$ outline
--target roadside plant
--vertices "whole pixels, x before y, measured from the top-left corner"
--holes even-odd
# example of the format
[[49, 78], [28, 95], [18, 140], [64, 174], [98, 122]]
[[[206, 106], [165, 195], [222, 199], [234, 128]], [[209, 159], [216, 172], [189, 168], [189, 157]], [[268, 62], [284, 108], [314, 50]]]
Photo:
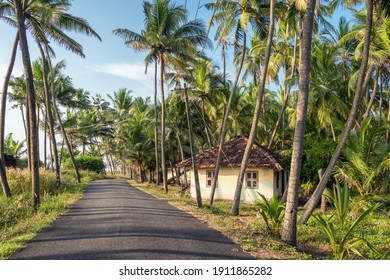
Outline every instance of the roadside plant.
[[334, 204], [335, 210], [333, 214], [328, 217], [324, 215], [314, 214], [313, 217], [323, 230], [329, 239], [330, 245], [332, 249], [333, 258], [339, 260], [345, 259], [347, 256], [351, 256], [353, 253], [361, 257], [362, 256], [361, 249], [362, 245], [367, 245], [371, 250], [379, 256], [381, 255], [372, 245], [371, 243], [362, 236], [356, 236], [354, 233], [356, 228], [373, 212], [380, 206], [377, 204], [371, 206], [361, 213], [355, 220], [351, 221], [349, 218], [349, 207], [351, 199], [348, 186], [341, 187], [337, 181], [332, 193], [323, 194]]
[[272, 236], [280, 237], [280, 229], [284, 221], [285, 205], [284, 203], [281, 203], [281, 199], [277, 196], [275, 196], [268, 200], [264, 195], [259, 193], [261, 199], [256, 202], [256, 208], [258, 208], [260, 214], [267, 226], [267, 228], [270, 232]]

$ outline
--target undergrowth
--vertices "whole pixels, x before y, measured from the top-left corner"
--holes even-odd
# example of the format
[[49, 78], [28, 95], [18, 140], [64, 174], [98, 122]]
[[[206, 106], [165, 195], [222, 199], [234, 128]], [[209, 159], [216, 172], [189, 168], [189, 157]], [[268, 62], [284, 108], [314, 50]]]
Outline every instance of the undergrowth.
[[74, 203], [80, 198], [85, 187], [91, 181], [102, 178], [102, 176], [92, 172], [81, 171], [82, 183], [78, 184], [72, 171], [63, 171], [61, 175], [61, 189], [55, 190], [55, 173], [41, 169], [40, 172], [40, 185], [41, 203], [35, 212], [32, 207], [32, 198], [30, 190], [31, 182], [30, 176], [28, 170], [12, 169], [7, 172], [8, 180], [13, 196], [9, 198], [0, 195], [0, 259], [6, 259], [13, 253], [20, 249], [39, 232], [51, 225], [52, 222], [66, 211], [70, 205]]

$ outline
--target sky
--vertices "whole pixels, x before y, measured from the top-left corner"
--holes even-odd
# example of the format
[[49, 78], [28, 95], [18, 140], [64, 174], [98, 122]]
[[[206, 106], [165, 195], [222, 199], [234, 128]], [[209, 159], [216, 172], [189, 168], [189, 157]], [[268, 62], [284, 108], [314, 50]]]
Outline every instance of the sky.
[[[153, 67], [145, 74], [144, 53], [137, 53], [124, 45], [124, 40], [111, 34], [115, 28], [125, 28], [139, 33], [143, 28], [142, 0], [73, 0], [70, 13], [86, 19], [94, 30], [101, 36], [102, 42], [95, 38], [73, 33], [70, 35], [83, 46], [85, 57], [84, 59], [53, 44], [56, 56], [52, 63], [65, 60], [67, 66], [64, 73], [72, 78], [73, 83], [75, 88], [82, 88], [90, 92], [92, 96], [99, 94], [105, 98], [121, 88], [127, 88], [132, 90], [134, 96], [148, 97], [154, 94], [154, 84]], [[15, 30], [0, 20], [0, 86], [2, 86], [10, 55], [15, 34]], [[13, 133], [14, 139], [21, 140], [25, 138], [20, 110], [10, 109], [12, 104], [8, 104], [6, 116], [6, 134]], [[187, 0], [187, 8], [190, 13], [189, 19], [194, 19], [198, 4], [198, 0]], [[13, 73], [14, 76], [21, 76], [23, 72], [23, 66], [19, 50]], [[31, 60], [36, 60], [39, 56], [35, 43], [30, 37], [29, 45]], [[207, 20], [211, 14], [205, 9], [201, 9], [197, 15]], [[184, 5], [186, 1], [179, 0], [175, 2]], [[200, 2], [206, 3], [206, 0]]]
[[[67, 67], [64, 72], [72, 78], [74, 86], [88, 91], [93, 95], [100, 94], [107, 100], [107, 94], [112, 94], [120, 88], [132, 89], [134, 96], [146, 97], [154, 95], [153, 65], [146, 76], [145, 72], [144, 57], [146, 53], [137, 53], [131, 49], [126, 47], [122, 39], [111, 34], [115, 28], [125, 28], [139, 33], [143, 28], [142, 0], [73, 0], [70, 14], [85, 18], [102, 39], [102, 42], [94, 38], [79, 34], [71, 34], [83, 47], [86, 58], [82, 58], [53, 44], [56, 56], [52, 63], [65, 60]], [[2, 86], [10, 55], [13, 41], [15, 36], [15, 30], [0, 20], [0, 85]], [[25, 138], [20, 111], [11, 109], [7, 111], [6, 128], [6, 134], [12, 132], [15, 139], [20, 140]], [[177, 4], [187, 5], [190, 20], [195, 18], [198, 4], [198, 0], [175, 0]], [[13, 73], [14, 76], [20, 76], [24, 72], [19, 51]], [[39, 56], [34, 42], [30, 37], [29, 44], [31, 60], [36, 60]], [[197, 16], [207, 22], [212, 13], [203, 7], [198, 12]], [[220, 50], [209, 50], [216, 65], [220, 65]], [[211, 1], [209, 0], [201, 0], [201, 5]], [[337, 14], [337, 18], [346, 11], [342, 11]], [[232, 54], [227, 58], [232, 59]]]

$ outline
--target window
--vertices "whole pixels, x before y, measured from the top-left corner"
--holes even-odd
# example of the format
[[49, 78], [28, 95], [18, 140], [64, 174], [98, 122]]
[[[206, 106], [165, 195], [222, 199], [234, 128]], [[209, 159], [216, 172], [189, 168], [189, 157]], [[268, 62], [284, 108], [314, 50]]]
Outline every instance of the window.
[[246, 173], [246, 188], [253, 189], [257, 189], [258, 187], [258, 172], [251, 171]]
[[[215, 175], [214, 177], [215, 172], [213, 171], [208, 170], [207, 172], [206, 170], [206, 187], [211, 188], [214, 180]], [[218, 184], [215, 186], [218, 187]]]

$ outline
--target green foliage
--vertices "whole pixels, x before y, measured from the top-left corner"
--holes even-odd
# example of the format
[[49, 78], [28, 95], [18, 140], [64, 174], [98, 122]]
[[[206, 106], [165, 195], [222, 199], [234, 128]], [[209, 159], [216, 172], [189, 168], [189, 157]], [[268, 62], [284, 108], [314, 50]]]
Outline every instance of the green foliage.
[[[31, 190], [31, 177], [30, 172], [26, 169], [14, 169], [12, 168], [7, 170], [7, 177], [11, 190], [13, 194], [20, 194], [29, 193]], [[56, 178], [55, 173], [45, 170], [42, 167], [39, 171], [40, 175], [39, 177], [40, 187], [40, 193], [43, 194], [47, 193], [52, 194], [56, 192]], [[75, 183], [75, 179], [65, 174], [61, 178], [61, 187], [65, 188], [70, 185]]]
[[310, 182], [313, 186], [317, 185], [319, 181], [318, 174], [318, 169], [324, 169], [327, 165], [329, 161], [336, 146], [336, 144], [333, 140], [329, 138], [323, 137], [317, 133], [313, 133], [305, 134], [305, 143], [304, 141], [305, 148], [303, 154], [302, 166], [301, 179], [304, 182]]
[[262, 194], [258, 193], [262, 199], [256, 202], [256, 207], [258, 209], [272, 236], [280, 236], [280, 229], [284, 219], [285, 208], [285, 204], [281, 203], [278, 196], [273, 197], [269, 200]]
[[51, 172], [40, 169], [40, 182], [43, 189], [41, 199], [41, 203], [36, 211], [32, 208], [30, 187], [32, 187], [28, 170], [10, 170], [7, 172], [10, 186], [13, 191], [13, 197], [9, 198], [5, 197], [0, 194], [0, 259], [4, 259], [21, 248], [40, 231], [47, 227], [60, 215], [65, 212], [69, 205], [73, 203], [79, 198], [87, 183], [99, 177], [98, 173], [92, 172], [82, 171], [83, 180], [83, 184], [77, 184], [74, 174], [66, 172], [62, 172], [61, 176], [62, 182], [60, 189], [49, 191], [52, 186], [55, 186], [55, 174]]
[[315, 213], [313, 217], [328, 237], [331, 246], [334, 259], [338, 259], [340, 260], [345, 258], [353, 253], [361, 257], [360, 247], [364, 244], [366, 245], [379, 256], [380, 254], [372, 245], [368, 240], [361, 236], [355, 236], [354, 233], [358, 225], [360, 225], [368, 216], [370, 214], [376, 210], [379, 206], [378, 204], [372, 205], [364, 211], [353, 221], [348, 220], [350, 197], [348, 186], [341, 187], [337, 181], [337, 183], [332, 194], [327, 197], [333, 202], [335, 209], [335, 213], [328, 217], [324, 217]]
[[[77, 165], [79, 169], [84, 170], [92, 171], [101, 174], [105, 172], [105, 165], [102, 158], [98, 156], [84, 155], [86, 156], [80, 155], [76, 157], [75, 156], [76, 165]], [[65, 167], [70, 169], [71, 167], [72, 169], [72, 164], [70, 159], [67, 159], [64, 164]]]
[[[305, 134], [304, 147], [302, 158], [302, 166], [300, 179], [302, 183], [303, 190], [305, 195], [312, 193], [319, 180], [318, 174], [318, 170], [326, 168], [334, 150], [337, 144], [330, 138], [320, 134], [316, 131], [314, 132], [309, 132]], [[282, 151], [281, 155], [284, 162], [291, 162], [292, 149]]]
[[26, 153], [25, 142], [25, 140], [21, 141], [16, 141], [12, 139], [13, 134], [11, 133], [9, 133], [4, 139], [4, 152], [9, 155], [11, 155], [17, 158], [18, 158], [25, 153]]
[[359, 129], [350, 133], [340, 161], [339, 166], [336, 170], [336, 177], [353, 187], [362, 195], [367, 195], [376, 191], [376, 193], [388, 186], [390, 166], [390, 145], [385, 142], [385, 135], [390, 126], [381, 124], [373, 118], [369, 118], [362, 123]]

